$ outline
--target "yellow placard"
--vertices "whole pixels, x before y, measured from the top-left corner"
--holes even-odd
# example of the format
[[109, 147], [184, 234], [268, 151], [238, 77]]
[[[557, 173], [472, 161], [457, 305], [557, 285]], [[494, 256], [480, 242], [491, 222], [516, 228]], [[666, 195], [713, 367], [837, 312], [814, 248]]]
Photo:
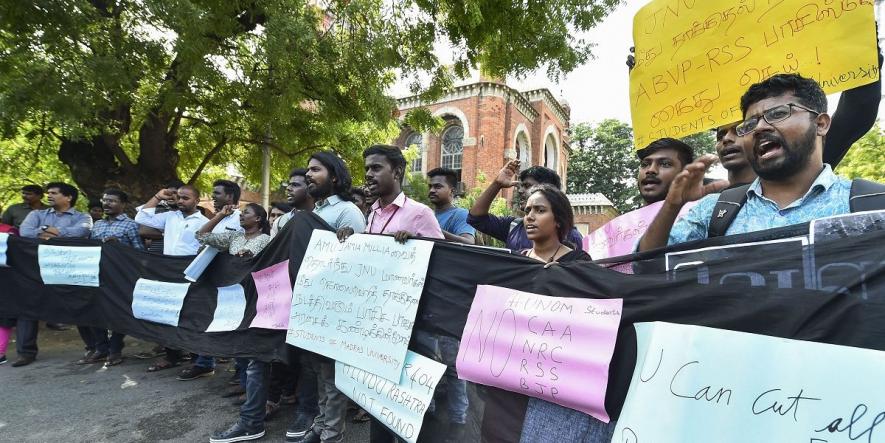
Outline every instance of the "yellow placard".
[[661, 137], [682, 137], [743, 119], [738, 102], [749, 86], [778, 73], [797, 73], [816, 79], [828, 94], [870, 83], [879, 78], [873, 0], [654, 0], [641, 9], [634, 18], [633, 32], [636, 62], [630, 77], [630, 94], [635, 146], [640, 149]]

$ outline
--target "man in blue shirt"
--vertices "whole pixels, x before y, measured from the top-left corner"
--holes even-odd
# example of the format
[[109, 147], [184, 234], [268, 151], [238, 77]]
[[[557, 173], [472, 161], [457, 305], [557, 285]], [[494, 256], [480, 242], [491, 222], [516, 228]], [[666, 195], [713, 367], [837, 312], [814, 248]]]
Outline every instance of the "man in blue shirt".
[[446, 168], [436, 168], [428, 172], [429, 186], [428, 198], [434, 206], [435, 215], [446, 240], [460, 243], [475, 244], [475, 229], [467, 223], [468, 213], [466, 209], [453, 206], [454, 192], [457, 185], [458, 177], [454, 170]]
[[[519, 251], [531, 248], [533, 243], [527, 238], [522, 218], [510, 216], [499, 217], [489, 214], [489, 210], [499, 191], [518, 185], [517, 192], [513, 197], [523, 204], [526, 200], [525, 194], [535, 185], [546, 183], [558, 188], [562, 187], [561, 179], [553, 170], [539, 166], [534, 166], [519, 172], [520, 160], [511, 160], [501, 170], [496, 178], [483, 193], [479, 196], [470, 210], [468, 218], [468, 223], [479, 231], [487, 234], [505, 243], [505, 247], [514, 251]], [[583, 243], [581, 234], [573, 228], [568, 237], [568, 241], [572, 243], [576, 250], [583, 250]], [[519, 182], [514, 180], [518, 173]]]
[[[101, 201], [104, 217], [94, 222], [90, 238], [107, 242], [116, 242], [140, 250], [146, 249], [139, 234], [139, 225], [122, 212], [128, 202], [128, 195], [120, 189], [110, 188], [104, 191]], [[122, 363], [122, 350], [124, 345], [123, 341], [125, 334], [113, 332], [109, 340], [107, 329], [94, 327], [77, 327], [87, 349], [87, 355], [76, 363], [81, 364], [92, 364], [106, 359], [105, 367], [114, 366]]]
[[[52, 182], [45, 186], [49, 209], [31, 211], [22, 223], [20, 229], [20, 236], [25, 237], [42, 239], [88, 237], [92, 226], [92, 220], [90, 216], [73, 209], [78, 197], [78, 192], [76, 188], [69, 184], [61, 182]], [[16, 345], [19, 358], [12, 366], [17, 367], [28, 365], [35, 360], [38, 350], [37, 344], [38, 326], [37, 319], [18, 319], [16, 331], [17, 335]]]
[[[751, 86], [741, 99], [744, 121], [735, 128], [737, 135], [751, 140], [742, 145], [746, 156], [758, 177], [746, 191], [747, 199], [724, 234], [731, 235], [803, 223], [815, 219], [849, 212], [850, 181], [836, 176], [829, 165], [822, 163], [822, 147], [832, 119], [827, 113], [827, 99], [820, 86], [813, 80], [794, 74], [780, 74]], [[718, 191], [728, 186], [728, 182], [714, 182], [704, 186], [702, 179], [705, 170], [716, 160], [716, 156], [706, 155], [690, 165], [676, 177], [666, 197], [664, 206], [640, 242], [638, 250], [643, 251], [678, 243], [707, 238], [711, 219], [715, 216], [724, 217], [727, 210], [720, 210], [721, 215], [712, 213], [719, 196]], [[675, 218], [684, 204], [699, 199], [699, 203], [674, 225]]]

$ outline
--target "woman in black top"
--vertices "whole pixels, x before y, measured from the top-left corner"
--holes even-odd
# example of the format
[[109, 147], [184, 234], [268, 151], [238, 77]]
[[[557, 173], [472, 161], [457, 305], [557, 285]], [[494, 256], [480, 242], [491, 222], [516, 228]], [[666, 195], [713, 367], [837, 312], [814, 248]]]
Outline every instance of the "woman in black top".
[[[590, 261], [591, 257], [585, 252], [576, 249], [567, 239], [574, 224], [574, 217], [571, 205], [565, 194], [557, 188], [548, 184], [541, 184], [531, 189], [528, 194], [523, 221], [528, 239], [532, 241], [532, 247], [521, 251], [522, 255], [545, 263], [549, 266], [554, 263], [564, 263], [578, 261]], [[534, 426], [530, 426], [527, 435], [522, 435], [526, 418], [536, 423], [536, 418], [543, 418], [548, 415], [548, 410], [536, 411], [535, 402], [547, 403], [538, 399], [529, 399], [523, 395], [490, 387], [486, 390], [482, 429], [482, 441], [488, 443], [513, 443], [537, 437]], [[552, 422], [557, 422], [560, 406], [552, 405], [556, 409], [551, 417]], [[535, 411], [527, 416], [526, 410]], [[562, 409], [583, 415], [574, 410]], [[587, 422], [593, 419], [586, 415]]]

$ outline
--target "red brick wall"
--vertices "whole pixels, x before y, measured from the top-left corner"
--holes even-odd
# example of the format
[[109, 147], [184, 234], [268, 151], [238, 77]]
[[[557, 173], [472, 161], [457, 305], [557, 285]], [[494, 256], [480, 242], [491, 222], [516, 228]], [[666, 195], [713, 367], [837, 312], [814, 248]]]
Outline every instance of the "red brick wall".
[[[543, 165], [544, 134], [548, 126], [552, 124], [559, 135], [560, 144], [565, 142], [567, 122], [560, 122], [552, 111], [548, 109], [543, 100], [532, 102], [532, 106], [539, 114], [532, 122], [521, 113], [513, 101], [508, 102], [506, 98], [493, 95], [475, 96], [437, 103], [427, 106], [432, 113], [436, 113], [443, 108], [457, 108], [467, 121], [464, 150], [462, 158], [462, 179], [467, 190], [479, 185], [476, 178], [481, 172], [485, 175], [487, 182], [493, 179], [497, 172], [505, 163], [505, 154], [514, 148], [517, 127], [522, 123], [528, 130], [528, 137], [531, 150], [531, 165]], [[428, 135], [425, 171], [439, 166], [441, 159], [441, 133]], [[566, 149], [560, 146], [558, 172], [566, 171], [568, 159]], [[404, 130], [392, 143], [402, 147], [411, 130]], [[504, 195], [509, 200], [510, 196], [509, 192]], [[400, 109], [404, 113], [409, 109]]]

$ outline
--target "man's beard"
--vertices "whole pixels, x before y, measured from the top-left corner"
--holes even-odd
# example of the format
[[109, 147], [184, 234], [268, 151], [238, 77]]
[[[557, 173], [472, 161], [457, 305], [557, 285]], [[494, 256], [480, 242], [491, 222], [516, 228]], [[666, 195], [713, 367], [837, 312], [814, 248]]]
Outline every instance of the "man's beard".
[[[754, 146], [752, 154], [748, 159], [753, 169], [761, 179], [772, 181], [784, 180], [793, 176], [803, 169], [807, 164], [815, 148], [816, 127], [812, 125], [803, 137], [793, 143], [788, 143], [782, 137], [776, 136], [768, 137], [757, 140]], [[758, 145], [767, 140], [771, 140], [780, 144], [784, 154], [781, 160], [769, 161], [762, 165], [755, 150]]]
[[331, 181], [327, 181], [322, 184], [317, 184], [315, 181], [313, 187], [309, 187], [308, 192], [315, 200], [320, 200], [324, 199], [328, 197], [332, 194], [332, 186]]

